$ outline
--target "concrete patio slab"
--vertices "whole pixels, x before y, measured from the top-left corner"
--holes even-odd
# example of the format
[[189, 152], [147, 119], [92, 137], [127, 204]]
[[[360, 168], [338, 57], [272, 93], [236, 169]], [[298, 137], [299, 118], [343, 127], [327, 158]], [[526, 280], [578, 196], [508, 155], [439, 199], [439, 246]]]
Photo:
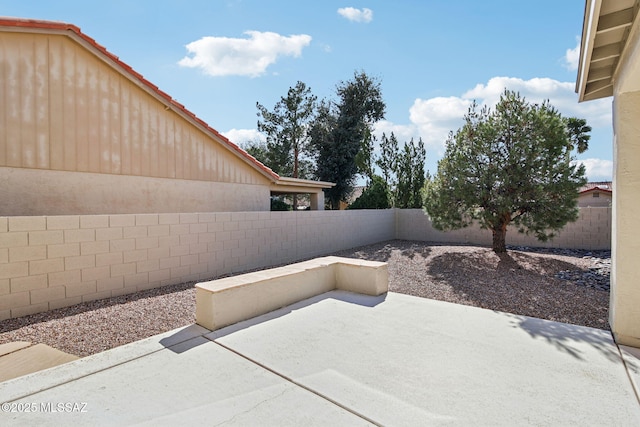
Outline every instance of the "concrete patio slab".
[[640, 348], [636, 348], [627, 346], [620, 345], [620, 350], [623, 358], [631, 381], [634, 387], [635, 392], [640, 402]]
[[373, 298], [362, 295], [331, 292], [228, 330], [210, 333], [207, 337], [291, 379], [297, 383], [339, 402], [383, 425], [479, 425], [640, 425], [640, 407], [632, 389], [617, 348], [608, 332], [604, 331], [391, 293], [384, 298]]
[[66, 353], [46, 345], [42, 344], [30, 345], [32, 343], [18, 342], [16, 343], [8, 343], [4, 349], [0, 350], [5, 353], [0, 355], [0, 382], [5, 381], [56, 366], [73, 361], [78, 359], [78, 356]]
[[152, 337], [79, 359], [76, 361], [26, 375], [6, 382], [0, 382], [0, 402], [13, 401], [54, 387], [60, 384], [70, 382], [98, 372], [118, 366], [165, 349], [209, 332], [208, 330], [194, 324], [187, 327], [157, 335]]
[[6, 412], [0, 415], [3, 425], [128, 425], [132, 424], [177, 425], [423, 425], [640, 425], [640, 407], [620, 352], [606, 331], [530, 318], [391, 293], [377, 297], [333, 291], [213, 332], [194, 326], [138, 342], [28, 376], [0, 383], [0, 401], [15, 406], [68, 403], [85, 405], [68, 408], [83, 412]]
[[31, 346], [31, 342], [19, 341], [15, 341], [17, 342], [13, 342], [2, 344], [0, 346], [0, 357], [4, 356], [27, 347]]

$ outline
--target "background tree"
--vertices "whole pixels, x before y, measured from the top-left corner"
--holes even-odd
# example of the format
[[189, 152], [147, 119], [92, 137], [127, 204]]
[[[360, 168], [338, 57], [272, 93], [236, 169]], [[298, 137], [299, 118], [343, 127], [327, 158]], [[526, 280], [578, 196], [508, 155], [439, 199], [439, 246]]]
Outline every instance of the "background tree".
[[533, 235], [542, 241], [549, 239], [568, 222], [577, 220], [578, 215], [577, 200], [579, 188], [586, 183], [584, 166], [571, 164], [571, 151], [576, 147], [580, 153], [588, 148], [589, 128], [582, 119], [565, 119], [547, 102], [540, 104], [530, 104], [517, 93], [505, 90], [493, 111], [485, 107], [478, 112], [475, 102], [470, 108], [463, 127], [447, 139], [445, 156], [439, 161], [437, 174], [425, 184], [424, 206], [435, 228], [445, 230], [463, 228], [476, 219], [481, 227], [492, 231], [493, 249], [496, 253], [506, 252], [505, 237], [508, 224], [515, 224], [520, 232]]
[[403, 148], [399, 150], [399, 144], [393, 132], [390, 136], [382, 135], [380, 147], [380, 154], [375, 163], [380, 167], [382, 174], [390, 192], [390, 201], [393, 206], [399, 208], [422, 208], [422, 191], [425, 181], [425, 166], [426, 152], [422, 138], [416, 144], [412, 138], [410, 142], [405, 142]]
[[417, 144], [413, 139], [405, 143], [402, 150], [398, 154], [395, 163], [396, 187], [394, 193], [394, 206], [398, 208], [422, 208], [422, 197], [421, 193], [425, 182], [425, 163], [426, 153], [422, 139], [420, 138]]
[[382, 136], [380, 146], [380, 154], [375, 163], [380, 169], [387, 186], [391, 187], [395, 187], [395, 176], [396, 164], [398, 153], [398, 142], [393, 132], [388, 138], [384, 132]]
[[389, 190], [387, 184], [383, 178], [377, 175], [373, 175], [370, 183], [360, 196], [352, 204], [347, 207], [347, 209], [386, 209], [392, 207], [389, 198]]
[[[312, 94], [310, 89], [303, 82], [298, 81], [294, 87], [290, 87], [286, 97], [281, 97], [274, 107], [273, 111], [269, 111], [259, 103], [256, 103], [258, 119], [257, 128], [266, 135], [266, 147], [263, 151], [258, 150], [258, 154], [266, 156], [263, 163], [280, 175], [296, 178], [310, 178], [311, 163], [302, 156], [308, 152], [309, 133], [310, 125], [314, 117], [317, 97]], [[298, 200], [294, 195], [294, 210]]]
[[321, 180], [337, 183], [334, 187], [326, 191], [326, 195], [332, 209], [337, 209], [341, 200], [346, 200], [347, 196], [351, 193], [356, 175], [364, 169], [361, 165], [371, 164], [370, 155], [369, 160], [363, 159], [357, 163], [357, 158], [363, 147], [371, 147], [371, 142], [373, 125], [384, 117], [386, 107], [383, 100], [379, 82], [371, 78], [364, 72], [355, 73], [352, 80], [340, 83], [337, 88], [337, 93], [339, 100], [335, 105], [330, 102], [323, 102], [318, 109], [318, 114], [311, 133], [312, 141], [316, 154], [317, 177]]

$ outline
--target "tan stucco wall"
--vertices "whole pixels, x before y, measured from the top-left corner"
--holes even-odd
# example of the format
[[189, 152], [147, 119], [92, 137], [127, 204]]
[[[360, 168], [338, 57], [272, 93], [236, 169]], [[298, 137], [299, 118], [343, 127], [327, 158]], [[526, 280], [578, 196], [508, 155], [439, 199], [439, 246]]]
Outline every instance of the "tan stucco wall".
[[270, 207], [268, 186], [251, 184], [221, 183], [192, 180], [144, 177], [78, 172], [51, 171], [47, 170], [16, 168], [0, 168], [0, 216], [49, 215], [94, 214], [151, 213], [175, 212], [179, 213], [190, 212], [269, 211]]
[[[186, 119], [185, 113], [175, 106], [161, 101], [158, 94], [128, 75], [117, 70], [87, 48], [81, 40], [61, 35], [20, 32], [0, 32], [0, 144], [0, 168], [57, 171], [226, 183], [266, 187], [266, 201], [268, 207], [268, 190], [271, 180], [218, 140], [216, 136]], [[69, 194], [73, 191], [83, 192], [87, 185], [48, 186], [48, 195], [81, 200], [86, 194]], [[91, 212], [112, 213], [111, 199], [102, 200], [94, 194], [91, 201], [102, 206], [74, 212], [78, 214]], [[142, 193], [140, 204], [130, 206], [128, 212], [148, 212]], [[245, 207], [240, 201], [237, 208], [241, 210], [254, 210], [255, 202], [250, 199]], [[175, 205], [155, 211], [180, 211], [189, 209]], [[141, 185], [141, 181], [132, 180], [127, 192], [132, 192]], [[54, 214], [59, 211], [41, 210], [37, 214]], [[24, 210], [18, 213], [27, 216], [33, 210]], [[199, 189], [188, 197], [200, 197]], [[4, 170], [3, 176], [11, 175], [12, 171]], [[81, 181], [86, 176], [78, 175], [75, 179]], [[242, 195], [247, 192], [239, 188], [238, 193]], [[126, 203], [136, 203], [130, 197]], [[174, 200], [166, 197], [162, 201]]]
[[610, 317], [609, 322], [618, 343], [640, 348], [640, 273], [638, 267], [640, 256], [640, 224], [637, 220], [640, 216], [640, 120], [640, 91], [617, 94], [614, 101], [614, 152], [613, 207], [612, 274]]

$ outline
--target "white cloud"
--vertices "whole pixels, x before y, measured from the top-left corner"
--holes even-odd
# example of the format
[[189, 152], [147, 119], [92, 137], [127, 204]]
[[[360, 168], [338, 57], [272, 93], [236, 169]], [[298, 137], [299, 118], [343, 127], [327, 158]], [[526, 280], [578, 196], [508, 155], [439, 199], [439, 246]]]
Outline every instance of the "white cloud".
[[351, 7], [344, 8], [338, 8], [338, 14], [351, 21], [368, 23], [372, 21], [373, 17], [373, 10], [366, 8], [358, 9]]
[[[407, 141], [409, 141], [413, 138], [417, 140], [418, 136], [414, 125], [398, 125], [386, 120], [381, 121], [375, 124], [374, 133], [378, 139], [378, 143], [379, 142], [383, 133], [388, 137], [393, 133], [396, 137], [400, 143]], [[377, 150], [377, 144], [375, 148]]]
[[573, 82], [562, 82], [548, 78], [534, 78], [527, 80], [510, 77], [493, 77], [485, 84], [479, 84], [474, 88], [464, 93], [462, 97], [466, 99], [474, 99], [480, 104], [485, 104], [491, 107], [495, 106], [500, 96], [506, 89], [518, 92], [530, 102], [540, 103], [547, 100], [564, 116], [585, 118], [591, 127], [610, 126], [612, 118], [611, 113], [611, 100], [607, 98], [586, 103], [578, 103], [578, 99]]
[[225, 132], [221, 132], [224, 136], [237, 145], [240, 145], [251, 142], [260, 141], [264, 142], [266, 139], [264, 135], [255, 129], [236, 129], [234, 128], [230, 130]]
[[480, 105], [486, 105], [493, 108], [506, 88], [518, 92], [529, 102], [541, 103], [547, 99], [563, 116], [585, 118], [590, 126], [595, 127], [611, 126], [611, 101], [606, 99], [594, 101], [587, 103], [578, 103], [573, 83], [563, 82], [548, 78], [535, 78], [528, 80], [509, 77], [494, 77], [484, 84], [479, 84], [458, 97], [438, 97], [427, 99], [416, 99], [409, 111], [409, 119], [416, 132], [416, 136], [421, 136], [427, 145], [438, 147], [442, 150], [449, 131], [456, 131], [463, 123], [463, 117], [474, 100]]
[[594, 158], [588, 158], [586, 159], [580, 159], [574, 162], [584, 164], [586, 171], [586, 175], [589, 181], [612, 181], [613, 161], [609, 160], [600, 159]]
[[186, 56], [177, 63], [182, 66], [202, 69], [207, 75], [216, 76], [238, 75], [256, 77], [265, 73], [267, 68], [276, 62], [278, 57], [285, 56], [300, 57], [303, 48], [310, 44], [312, 37], [305, 34], [286, 36], [271, 32], [247, 31], [244, 33], [250, 38], [232, 38], [207, 36], [186, 45], [187, 50], [191, 56]]
[[571, 49], [567, 49], [565, 54], [564, 61], [564, 67], [571, 71], [577, 70], [579, 65], [580, 45], [580, 39], [581, 38], [577, 37], [577, 44], [575, 48]]
[[[388, 121], [379, 122], [376, 126], [375, 133], [379, 138], [383, 131], [388, 135], [393, 131], [401, 144], [406, 140], [422, 138], [427, 149], [427, 158], [430, 163], [429, 168], [434, 169], [436, 160], [444, 154], [445, 143], [449, 132], [458, 130], [464, 123], [463, 118], [474, 99], [480, 105], [486, 105], [493, 108], [505, 89], [517, 91], [529, 101], [539, 103], [547, 99], [564, 116], [585, 118], [588, 124], [594, 128], [607, 129], [611, 128], [611, 100], [606, 99], [591, 101], [587, 103], [578, 103], [574, 88], [574, 83], [562, 82], [547, 78], [535, 78], [528, 80], [509, 77], [494, 77], [484, 84], [480, 84], [458, 96], [428, 98], [428, 99], [417, 98], [409, 109], [409, 124], [398, 124]], [[589, 178], [595, 180], [607, 180], [611, 175], [611, 165], [605, 161], [597, 162], [592, 158], [584, 163], [590, 173]]]

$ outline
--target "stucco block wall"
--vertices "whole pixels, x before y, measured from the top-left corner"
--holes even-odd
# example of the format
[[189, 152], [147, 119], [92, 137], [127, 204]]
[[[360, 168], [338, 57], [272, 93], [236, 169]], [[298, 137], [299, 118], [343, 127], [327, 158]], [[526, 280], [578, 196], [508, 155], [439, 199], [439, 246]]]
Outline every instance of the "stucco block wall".
[[0, 320], [17, 317], [89, 301], [182, 282], [210, 279], [224, 274], [297, 261], [347, 248], [395, 238], [395, 211], [244, 212], [222, 213], [182, 213], [0, 217]]
[[[340, 250], [393, 239], [490, 245], [491, 237], [489, 231], [471, 228], [445, 233], [434, 230], [422, 210], [388, 210], [283, 212], [160, 213], [146, 214], [32, 216], [0, 217], [0, 320], [44, 311], [84, 302], [172, 284], [211, 279], [225, 274], [272, 266], [325, 255]], [[600, 249], [610, 249], [611, 208], [583, 208], [578, 222], [568, 225], [557, 238], [544, 244], [509, 230], [508, 243], [516, 245]]]
[[[611, 249], [611, 208], [599, 207], [580, 208], [579, 218], [576, 222], [567, 224], [555, 238], [546, 242], [540, 242], [532, 236], [528, 236], [518, 233], [514, 226], [508, 229], [506, 239], [508, 245], [513, 245], [535, 247], [555, 247], [596, 250], [601, 249]], [[419, 209], [408, 209], [406, 210], [397, 210], [396, 235], [398, 239], [458, 243], [465, 243], [490, 246], [492, 242], [492, 236], [490, 230], [483, 230], [476, 226], [447, 232], [442, 232], [433, 228], [427, 216]]]

